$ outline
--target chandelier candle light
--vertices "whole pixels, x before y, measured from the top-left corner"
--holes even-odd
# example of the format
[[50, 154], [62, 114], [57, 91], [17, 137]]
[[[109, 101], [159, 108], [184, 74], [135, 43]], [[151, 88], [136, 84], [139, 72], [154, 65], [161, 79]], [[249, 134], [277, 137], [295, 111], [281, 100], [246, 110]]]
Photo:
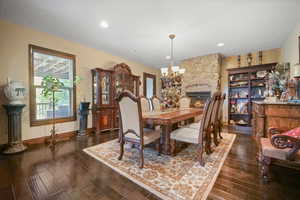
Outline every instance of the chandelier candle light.
[[168, 67], [162, 68], [161, 69], [162, 79], [161, 77], [162, 85], [162, 94], [164, 107], [176, 107], [178, 106], [178, 102], [181, 95], [181, 88], [182, 76], [185, 72], [185, 69], [178, 66], [174, 65], [174, 51], [173, 42], [175, 38], [175, 34], [170, 34], [169, 37], [171, 41], [170, 65]]

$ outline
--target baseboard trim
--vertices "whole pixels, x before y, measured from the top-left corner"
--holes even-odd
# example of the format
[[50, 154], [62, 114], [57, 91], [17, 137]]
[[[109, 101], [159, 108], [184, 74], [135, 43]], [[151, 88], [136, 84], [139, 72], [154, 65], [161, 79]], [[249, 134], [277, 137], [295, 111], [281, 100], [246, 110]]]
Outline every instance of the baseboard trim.
[[[44, 137], [40, 137], [26, 140], [23, 141], [23, 144], [27, 145], [40, 144], [45, 143], [46, 139], [50, 137], [48, 136], [42, 136]], [[77, 131], [69, 131], [71, 132], [66, 132], [57, 134], [57, 139], [60, 140], [65, 140], [63, 141], [69, 140], [73, 137], [77, 135]], [[90, 135], [94, 132], [94, 128], [88, 128], [87, 130], [87, 134]]]

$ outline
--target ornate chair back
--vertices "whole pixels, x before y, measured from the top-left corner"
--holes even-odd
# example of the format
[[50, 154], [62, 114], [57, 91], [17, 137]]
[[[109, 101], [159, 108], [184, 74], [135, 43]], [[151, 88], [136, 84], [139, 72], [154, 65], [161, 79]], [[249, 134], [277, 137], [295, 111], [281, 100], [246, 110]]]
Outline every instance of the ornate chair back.
[[209, 121], [210, 119], [210, 115], [209, 117], [211, 110], [211, 105], [213, 100], [212, 99], [208, 99], [205, 104], [203, 112], [203, 117], [200, 123], [199, 135], [199, 139], [198, 139], [200, 144], [203, 144], [203, 141], [208, 130]]
[[189, 97], [185, 96], [183, 97], [181, 97], [179, 101], [179, 108], [181, 109], [190, 108], [191, 99]]
[[161, 102], [159, 98], [155, 96], [153, 96], [152, 99], [153, 111], [161, 111], [161, 109], [160, 102]]
[[212, 126], [215, 126], [217, 122], [218, 118], [218, 114], [221, 101], [221, 92], [219, 91], [217, 91], [213, 94], [215, 95], [215, 99], [212, 112], [211, 122]]
[[143, 128], [141, 124], [142, 118], [141, 102], [139, 98], [137, 98], [134, 94], [129, 91], [126, 90], [120, 93], [119, 93], [116, 99], [118, 103], [120, 115], [120, 129], [121, 137], [125, 137], [128, 134], [133, 134], [139, 138], [140, 138], [141, 144], [143, 144]]
[[149, 102], [147, 98], [142, 96], [141, 98], [140, 96], [141, 108], [142, 112], [149, 112], [150, 110], [150, 106]]
[[226, 98], [226, 94], [224, 93], [221, 97], [219, 108], [218, 113], [218, 121], [221, 122], [222, 120], [223, 108], [224, 102]]

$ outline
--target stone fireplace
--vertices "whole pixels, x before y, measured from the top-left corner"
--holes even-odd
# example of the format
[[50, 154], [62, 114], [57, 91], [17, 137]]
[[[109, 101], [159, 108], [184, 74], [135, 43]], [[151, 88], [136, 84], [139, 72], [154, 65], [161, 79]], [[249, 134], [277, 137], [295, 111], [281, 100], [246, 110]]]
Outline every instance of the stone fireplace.
[[198, 92], [186, 92], [186, 96], [190, 97], [191, 99], [191, 107], [201, 108], [204, 107], [206, 100], [211, 97], [211, 91], [200, 91]]
[[222, 58], [220, 54], [209, 54], [211, 55], [201, 56], [195, 57], [183, 60], [180, 65], [182, 67], [186, 69], [186, 70], [183, 76], [182, 87], [182, 94], [187, 96], [191, 95], [190, 97], [196, 101], [196, 99], [201, 100], [209, 94], [209, 96], [217, 89], [220, 78], [221, 62]]

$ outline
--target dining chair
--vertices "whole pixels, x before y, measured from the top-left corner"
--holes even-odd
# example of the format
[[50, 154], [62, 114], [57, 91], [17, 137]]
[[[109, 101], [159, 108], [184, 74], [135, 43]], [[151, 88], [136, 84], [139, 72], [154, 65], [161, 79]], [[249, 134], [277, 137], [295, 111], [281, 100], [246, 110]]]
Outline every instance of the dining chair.
[[[221, 101], [221, 93], [220, 91], [216, 91], [214, 94], [215, 98], [214, 105], [213, 103], [213, 108], [211, 118], [210, 125], [212, 132], [211, 130], [211, 134], [213, 134], [213, 140], [215, 145], [218, 146], [219, 143], [218, 138], [218, 120], [219, 114], [218, 116], [219, 110], [219, 109]], [[208, 136], [211, 137], [211, 135]]]
[[150, 112], [151, 111], [149, 101], [146, 97], [142, 96], [140, 97], [141, 105], [142, 113], [146, 112]]
[[161, 101], [157, 96], [153, 96], [151, 99], [153, 111], [161, 111]]
[[185, 96], [184, 96], [180, 98], [179, 101], [179, 108], [182, 109], [190, 108], [191, 99], [189, 97]]
[[161, 134], [160, 130], [145, 129], [143, 128], [142, 117], [141, 98], [137, 98], [134, 94], [129, 91], [125, 90], [117, 95], [116, 100], [118, 104], [120, 119], [120, 154], [118, 158], [120, 160], [122, 159], [124, 152], [124, 144], [128, 142], [133, 144], [133, 147], [138, 147], [140, 155], [140, 163], [139, 167], [143, 169], [144, 163], [144, 156], [143, 151], [145, 145], [152, 143], [156, 141], [159, 143], [158, 153], [161, 154], [162, 143]]
[[222, 139], [223, 138], [221, 134], [223, 127], [223, 119], [222, 121], [223, 113], [223, 108], [224, 102], [226, 98], [226, 93], [224, 93], [221, 97], [219, 108], [218, 115], [217, 124], [217, 128], [220, 139]]
[[176, 148], [176, 141], [195, 144], [197, 145], [197, 159], [202, 167], [206, 164], [205, 163], [203, 159], [203, 150], [204, 146], [203, 145], [205, 141], [205, 152], [210, 155], [211, 151], [209, 146], [211, 142], [207, 140], [207, 133], [208, 135], [210, 131], [209, 129], [211, 110], [212, 112], [212, 106], [213, 99], [209, 99], [205, 104], [203, 113], [203, 117], [197, 131], [197, 129], [196, 129], [185, 127], [174, 130], [176, 131], [171, 132], [171, 146], [172, 150], [170, 151], [174, 152]]

